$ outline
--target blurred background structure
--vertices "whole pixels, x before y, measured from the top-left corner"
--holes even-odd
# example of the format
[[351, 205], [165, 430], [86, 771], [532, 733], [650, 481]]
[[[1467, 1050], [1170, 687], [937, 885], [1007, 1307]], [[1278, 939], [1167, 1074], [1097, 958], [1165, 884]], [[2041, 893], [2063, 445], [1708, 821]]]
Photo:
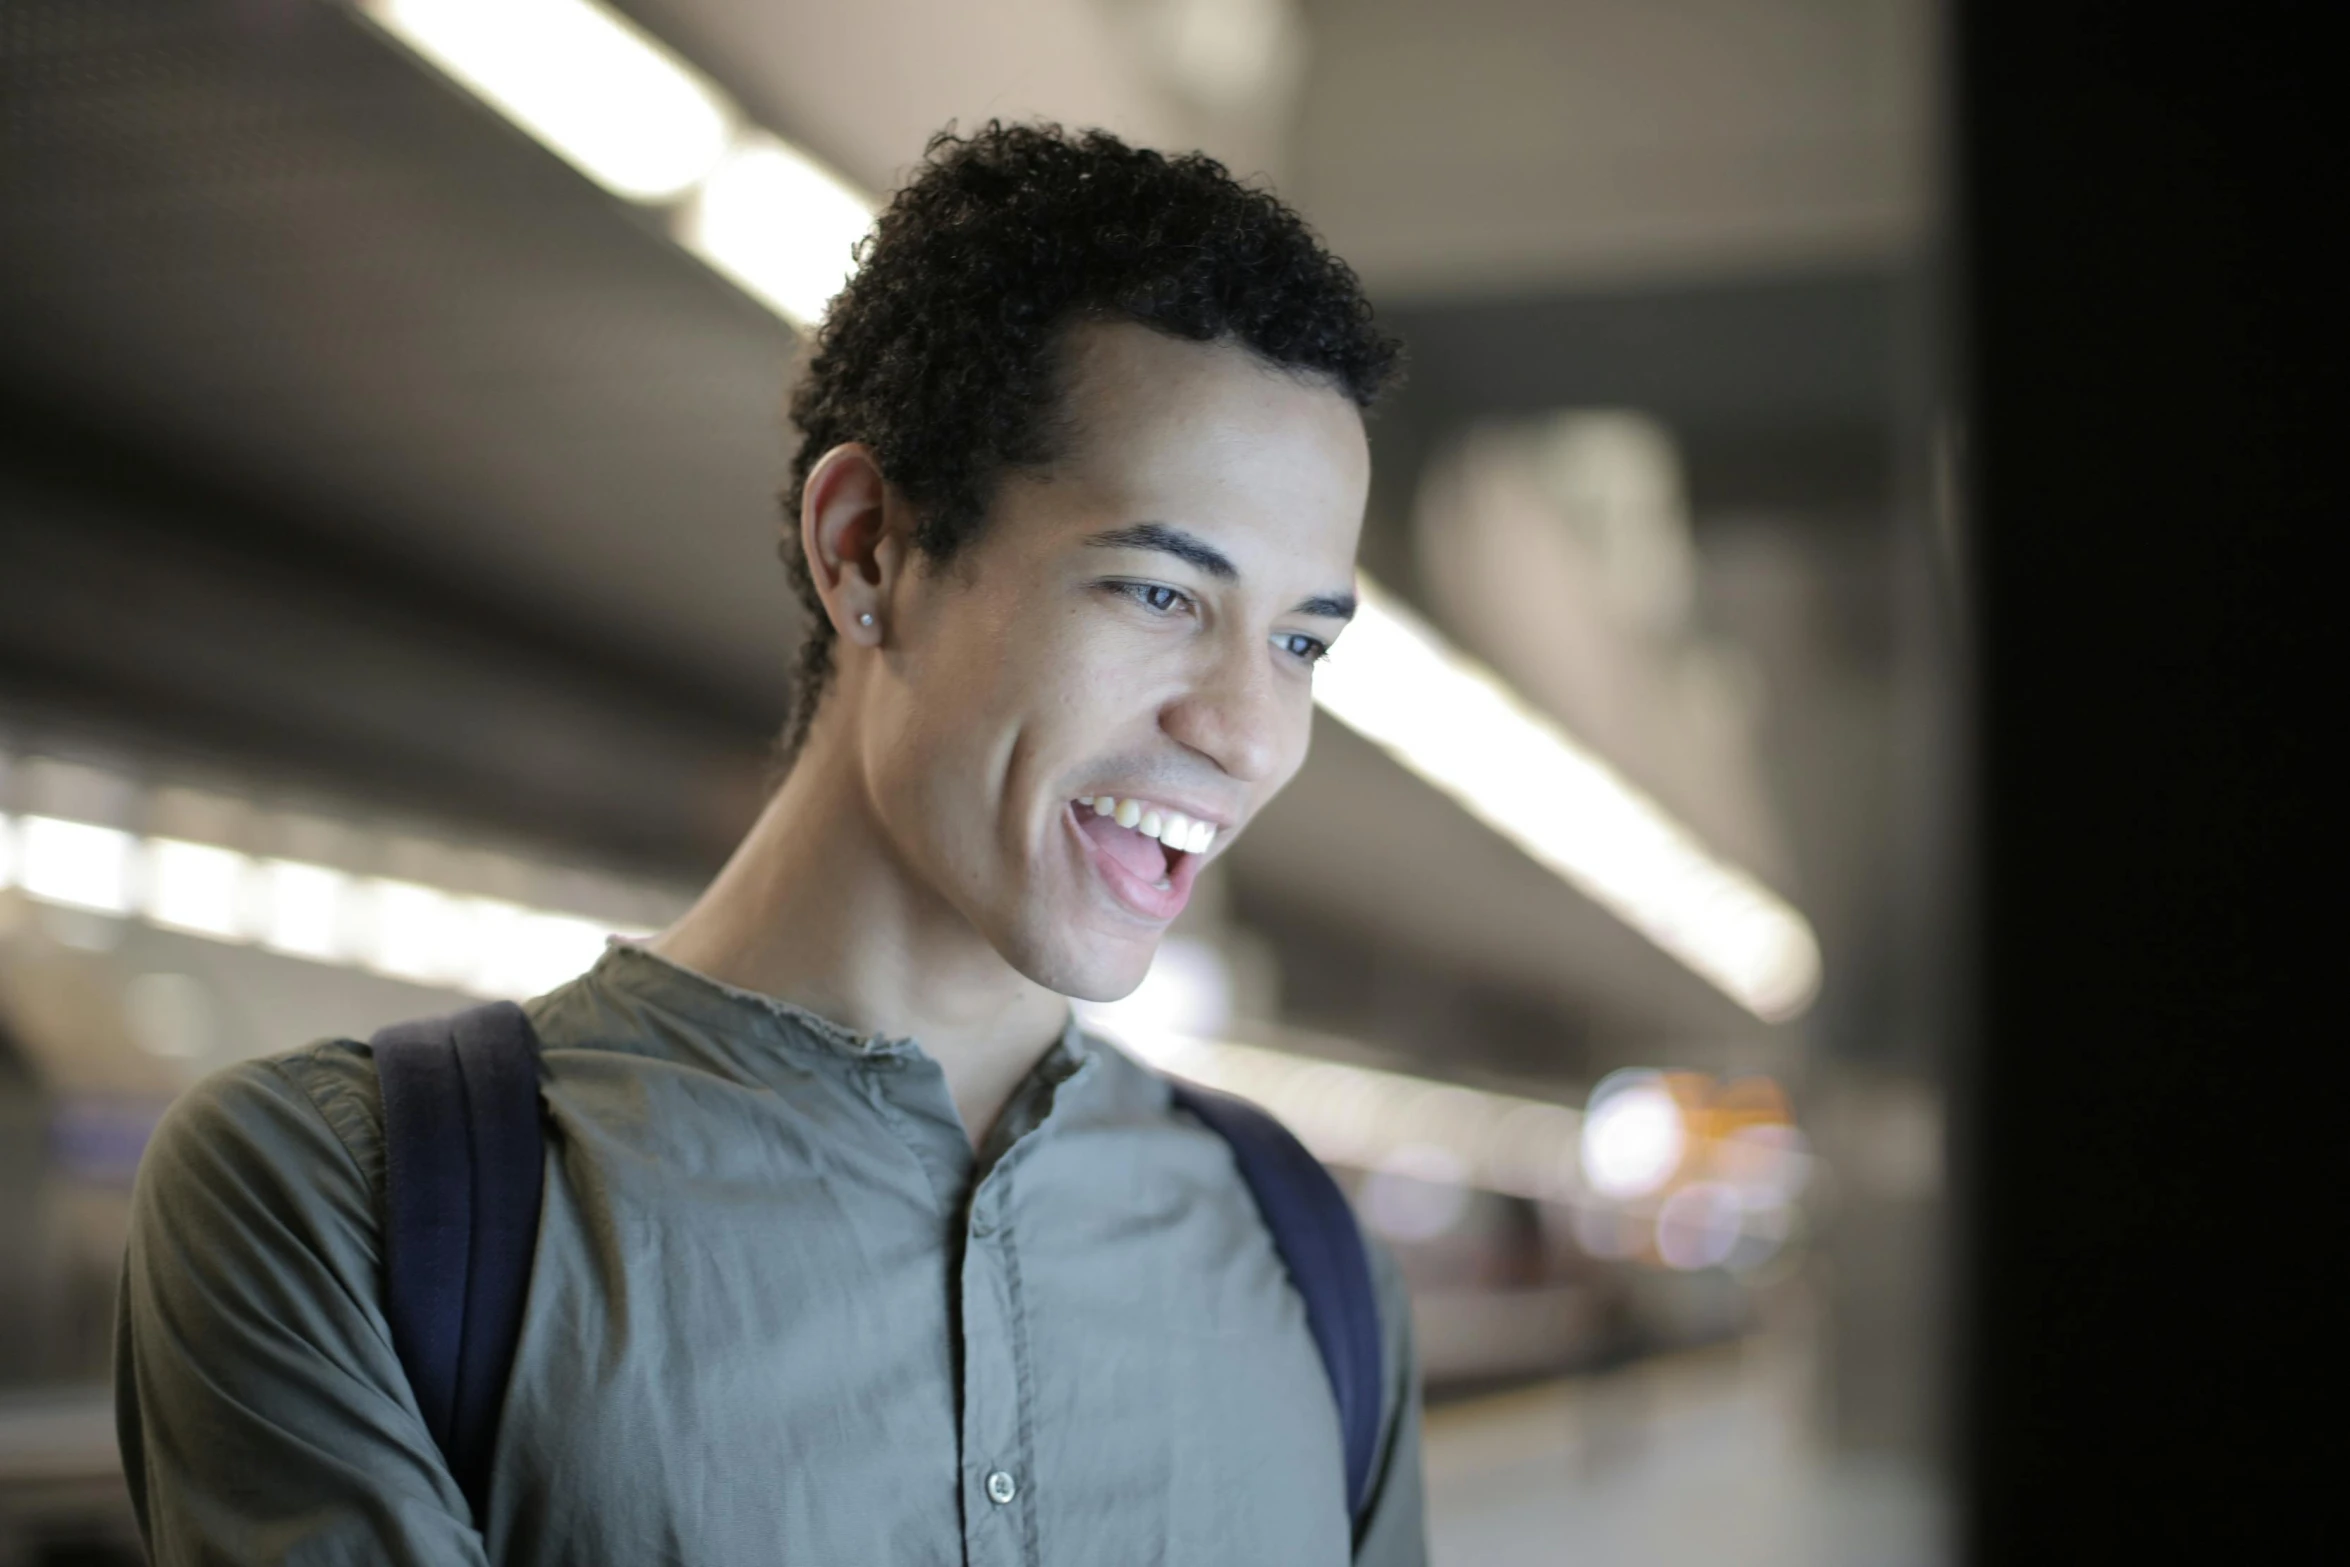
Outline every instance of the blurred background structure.
[[1377, 422], [1364, 569], [1379, 591], [1323, 677], [1312, 761], [1206, 886], [1142, 992], [1098, 1021], [1150, 1059], [1259, 1097], [1335, 1163], [1410, 1275], [1429, 1379], [1433, 1531], [1438, 1562], [1937, 1563], [1947, 1559], [1943, 1125], [1953, 1009], [1957, 548], [1937, 334], [1936, 13], [1924, 0], [1046, 0], [721, 3], [717, 0], [10, 0], [0, 18], [0, 1473], [0, 1562], [118, 1549], [125, 1537], [102, 1382], [125, 1193], [145, 1132], [174, 1091], [226, 1061], [567, 978], [612, 934], [658, 929], [716, 866], [760, 801], [798, 626], [773, 549], [790, 363], [868, 214], [942, 125], [1035, 115], [1216, 155], [1271, 180], [1356, 267], [1413, 356], [1410, 385]]

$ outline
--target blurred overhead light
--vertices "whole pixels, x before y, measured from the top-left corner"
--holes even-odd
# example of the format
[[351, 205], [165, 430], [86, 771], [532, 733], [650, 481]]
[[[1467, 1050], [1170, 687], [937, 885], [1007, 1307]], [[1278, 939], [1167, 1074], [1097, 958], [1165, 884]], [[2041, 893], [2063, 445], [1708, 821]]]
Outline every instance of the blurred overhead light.
[[436, 889], [404, 881], [377, 879], [366, 885], [373, 904], [364, 963], [385, 975], [433, 985], [447, 985], [464, 977], [480, 960], [472, 948], [468, 900], [457, 899]]
[[1685, 827], [1491, 672], [1451, 647], [1416, 617], [1365, 580], [1360, 612], [1340, 645], [1316, 673], [1315, 696], [1321, 705], [1751, 1011], [1773, 1022], [1799, 1014], [1816, 992], [1820, 973], [1817, 939], [1802, 915], [1743, 871], [1712, 856]]
[[110, 915], [126, 915], [131, 909], [135, 842], [131, 835], [113, 828], [31, 814], [20, 819], [17, 878], [27, 896], [49, 903]]
[[[256, 942], [273, 952], [482, 996], [519, 999], [548, 991], [592, 967], [610, 936], [641, 937], [647, 913], [682, 906], [668, 890], [621, 884], [496, 857], [503, 879], [556, 880], [637, 906], [640, 913], [612, 922], [403, 878], [369, 876], [301, 857], [256, 858], [225, 845], [175, 837], [143, 837], [96, 823], [43, 813], [0, 818], [0, 890], [13, 885], [38, 902], [118, 916], [134, 914], [160, 929], [226, 943]], [[493, 859], [412, 836], [370, 845], [370, 835], [340, 823], [239, 810], [241, 823], [280, 841], [328, 839], [372, 859], [399, 848], [408, 862], [453, 865]], [[78, 770], [85, 793], [126, 804], [133, 813], [187, 803], [187, 790], [161, 789], [142, 809], [132, 784], [93, 769]]]
[[585, 972], [600, 956], [611, 933], [608, 927], [582, 918], [538, 911], [522, 911], [493, 943], [485, 946], [483, 963], [460, 987], [478, 994], [525, 997], [540, 994]]
[[727, 148], [735, 118], [729, 103], [710, 83], [635, 26], [592, 0], [361, 0], [361, 5], [380, 25], [605, 187], [633, 201], [665, 201], [681, 196], [714, 169]]
[[799, 330], [811, 328], [854, 269], [853, 248], [871, 224], [875, 203], [795, 147], [744, 120], [725, 95], [635, 26], [591, 0], [358, 0], [363, 10], [426, 59], [616, 194], [645, 203], [680, 202], [675, 235], [683, 246]]
[[153, 839], [147, 843], [143, 913], [158, 926], [229, 941], [240, 940], [248, 934], [245, 912], [246, 882], [251, 862], [246, 856], [218, 846], [172, 839]]
[[339, 962], [350, 954], [349, 876], [328, 867], [294, 860], [273, 859], [262, 862], [255, 934], [263, 946], [283, 954], [328, 962]]
[[812, 327], [855, 269], [854, 248], [872, 223], [871, 203], [803, 153], [774, 137], [759, 133], [745, 136], [703, 183], [679, 219], [679, 242], [799, 328]]
[[1687, 1130], [1679, 1104], [1659, 1074], [1644, 1071], [1613, 1073], [1595, 1088], [1581, 1127], [1581, 1156], [1584, 1175], [1595, 1192], [1612, 1199], [1638, 1198], [1659, 1190], [1668, 1183], [1681, 1165], [1687, 1146]]

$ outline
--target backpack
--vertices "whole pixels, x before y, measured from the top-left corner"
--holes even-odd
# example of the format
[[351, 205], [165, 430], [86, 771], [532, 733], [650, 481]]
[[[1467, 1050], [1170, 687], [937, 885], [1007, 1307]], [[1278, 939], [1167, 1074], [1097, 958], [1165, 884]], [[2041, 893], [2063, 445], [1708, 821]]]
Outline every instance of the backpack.
[[[387, 1027], [370, 1043], [381, 1083], [386, 1161], [384, 1224], [385, 1307], [394, 1344], [430, 1431], [478, 1519], [483, 1521], [500, 1405], [518, 1340], [540, 1214], [546, 1145], [539, 1088], [539, 1042], [525, 1013], [510, 1002]], [[1366, 1250], [1346, 1197], [1320, 1163], [1272, 1116], [1248, 1102], [1172, 1078], [1173, 1102], [1226, 1141], [1296, 1289], [1336, 1398], [1343, 1440], [1347, 1502], [1358, 1536], [1364, 1519], [1382, 1405], [1382, 1339]]]

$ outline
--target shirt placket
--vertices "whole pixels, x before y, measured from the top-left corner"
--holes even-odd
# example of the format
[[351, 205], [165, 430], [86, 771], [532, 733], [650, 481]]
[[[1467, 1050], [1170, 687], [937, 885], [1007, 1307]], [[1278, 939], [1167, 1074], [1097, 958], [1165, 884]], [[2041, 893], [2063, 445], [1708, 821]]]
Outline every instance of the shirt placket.
[[962, 1446], [966, 1561], [977, 1567], [1009, 1567], [1037, 1562], [1030, 1379], [1024, 1361], [1026, 1337], [1022, 1320], [1010, 1173], [1001, 1163], [977, 1186], [970, 1204], [960, 1282], [964, 1392]]
[[[1087, 1075], [1090, 1064], [1061, 1049], [1015, 1097], [990, 1140], [993, 1159], [975, 1158], [937, 1066], [910, 1045], [882, 1048], [879, 1041], [860, 1052], [870, 1095], [924, 1165], [947, 1213], [960, 1209], [955, 1309], [961, 1377], [959, 1456], [965, 1562], [976, 1567], [1029, 1567], [1041, 1560], [1035, 1494], [1034, 1390], [1016, 1239], [1015, 1171], [1028, 1149], [1021, 1144], [1054, 1117], [1060, 1092]], [[984, 1162], [984, 1174], [973, 1184], [969, 1176]]]

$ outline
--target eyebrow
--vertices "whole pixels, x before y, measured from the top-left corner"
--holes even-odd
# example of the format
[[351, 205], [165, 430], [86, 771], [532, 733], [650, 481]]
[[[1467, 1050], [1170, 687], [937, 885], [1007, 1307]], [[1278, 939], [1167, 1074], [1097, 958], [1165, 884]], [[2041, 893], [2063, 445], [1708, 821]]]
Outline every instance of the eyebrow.
[[[1220, 581], [1235, 581], [1241, 575], [1237, 566], [1220, 550], [1183, 529], [1156, 522], [1143, 522], [1090, 535], [1085, 541], [1088, 547], [1152, 551], [1175, 556]], [[1353, 592], [1314, 595], [1300, 601], [1293, 612], [1319, 618], [1351, 621], [1359, 605]]]
[[1155, 551], [1175, 556], [1220, 580], [1229, 581], [1238, 579], [1239, 570], [1228, 557], [1211, 545], [1182, 529], [1155, 522], [1145, 522], [1115, 529], [1090, 536], [1086, 541], [1090, 547]]

